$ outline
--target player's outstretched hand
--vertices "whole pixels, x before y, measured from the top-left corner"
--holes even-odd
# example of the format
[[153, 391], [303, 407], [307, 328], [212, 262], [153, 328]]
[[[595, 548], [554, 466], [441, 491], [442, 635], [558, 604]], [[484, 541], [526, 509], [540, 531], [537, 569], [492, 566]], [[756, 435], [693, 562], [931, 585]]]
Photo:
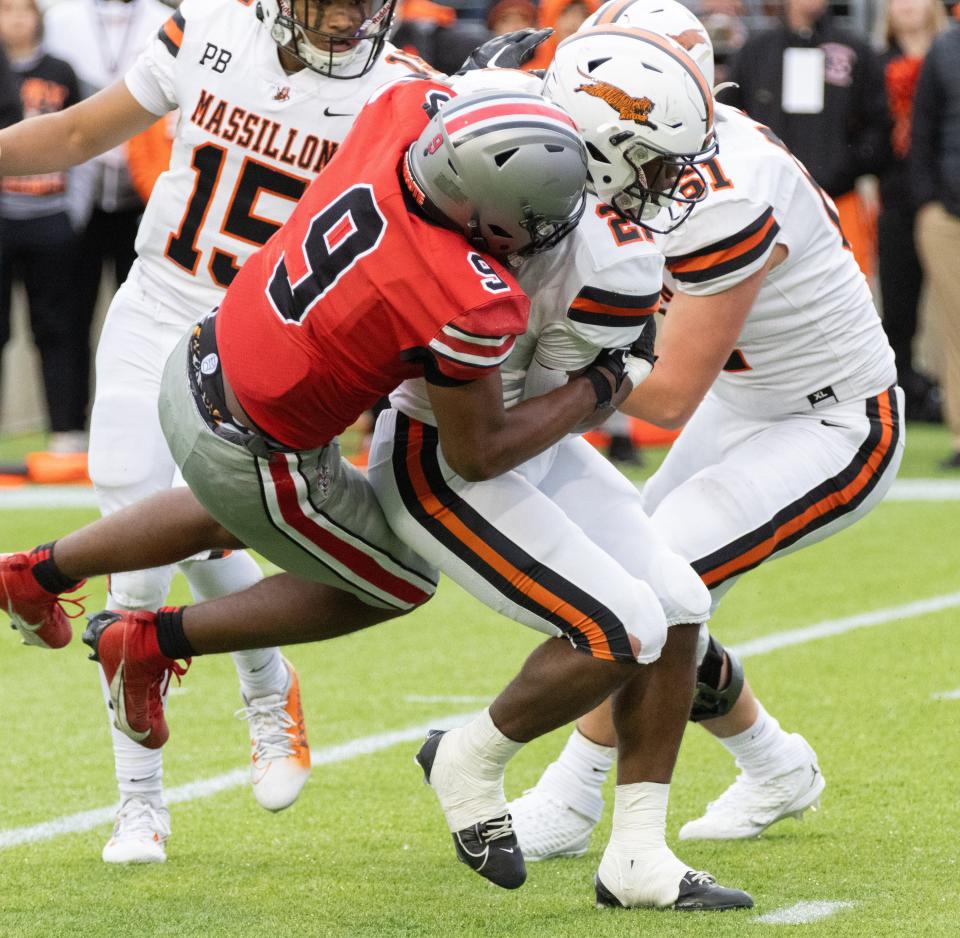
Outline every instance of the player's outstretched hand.
[[456, 74], [461, 75], [469, 71], [486, 68], [497, 68], [518, 69], [532, 57], [537, 47], [553, 33], [553, 29], [549, 28], [540, 29], [526, 28], [494, 37], [475, 49], [464, 62]]

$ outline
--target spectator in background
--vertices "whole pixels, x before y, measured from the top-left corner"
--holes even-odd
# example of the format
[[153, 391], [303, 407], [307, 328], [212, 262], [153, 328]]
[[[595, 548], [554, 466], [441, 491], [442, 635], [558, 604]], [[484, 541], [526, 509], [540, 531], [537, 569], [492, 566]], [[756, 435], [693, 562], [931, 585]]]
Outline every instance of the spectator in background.
[[956, 76], [960, 60], [960, 26], [955, 24], [934, 40], [923, 63], [914, 99], [911, 145], [911, 173], [917, 205], [916, 230], [917, 248], [924, 270], [932, 289], [938, 329], [944, 356], [942, 383], [944, 414], [951, 433], [953, 452], [942, 464], [944, 468], [960, 469], [960, 82]]
[[[170, 15], [170, 7], [156, 0], [64, 0], [49, 8], [45, 16], [45, 46], [50, 53], [68, 62], [77, 74], [84, 97], [104, 88], [126, 72], [146, 43]], [[89, 395], [90, 333], [102, 274], [109, 261], [117, 286], [125, 280], [135, 256], [134, 245], [139, 219], [144, 207], [132, 184], [127, 167], [124, 147], [118, 147], [91, 161], [91, 182], [93, 189], [93, 209], [88, 222], [80, 237], [77, 276], [74, 287], [77, 312], [74, 322], [74, 344], [84, 390], [80, 408], [86, 413]]]
[[522, 67], [527, 70], [546, 69], [552, 61], [557, 45], [576, 31], [587, 17], [597, 10], [600, 5], [600, 0], [542, 0], [539, 9], [539, 24], [541, 28], [549, 27], [554, 29], [554, 34], [538, 46], [532, 59]]
[[[74, 280], [77, 237], [70, 213], [68, 173], [62, 172], [24, 177], [6, 177], [0, 183], [0, 250], [4, 256], [0, 279], [0, 349], [10, 337], [12, 287], [14, 280], [21, 280], [27, 293], [31, 328], [39, 353], [51, 435], [48, 446], [51, 452], [68, 452], [84, 447], [86, 372], [80, 367], [74, 341], [76, 309]], [[78, 80], [69, 64], [46, 53], [41, 46], [42, 19], [35, 0], [0, 0], [0, 38], [8, 58], [25, 118], [61, 110], [79, 101]]]
[[808, 169], [817, 183], [836, 201], [843, 230], [865, 275], [871, 276], [873, 255], [873, 230], [854, 185], [859, 176], [882, 173], [889, 159], [889, 118], [880, 62], [866, 40], [834, 24], [827, 9], [827, 0], [784, 0], [784, 12], [781, 24], [750, 36], [733, 62], [729, 77], [740, 86], [724, 93], [723, 100], [742, 109], [775, 132]]
[[877, 21], [877, 40], [882, 52], [886, 91], [893, 124], [891, 139], [893, 159], [880, 177], [881, 210], [878, 220], [878, 263], [884, 327], [896, 357], [899, 384], [904, 388], [908, 417], [930, 419], [937, 416], [936, 390], [931, 380], [914, 369], [912, 350], [923, 278], [923, 273], [914, 243], [915, 204], [911, 187], [912, 170], [909, 157], [913, 99], [923, 60], [935, 36], [948, 25], [942, 0], [886, 0]]
[[537, 23], [537, 10], [533, 3], [528, 0], [499, 0], [491, 6], [487, 18], [487, 27], [494, 36], [502, 35], [521, 29], [535, 27]]

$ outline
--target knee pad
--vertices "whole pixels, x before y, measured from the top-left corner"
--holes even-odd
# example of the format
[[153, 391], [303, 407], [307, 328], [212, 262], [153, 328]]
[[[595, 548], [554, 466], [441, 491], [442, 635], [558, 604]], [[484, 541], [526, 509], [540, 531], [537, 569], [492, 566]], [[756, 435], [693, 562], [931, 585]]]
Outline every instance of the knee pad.
[[[711, 636], [706, 653], [698, 668], [696, 690], [689, 721], [698, 722], [726, 715], [730, 712], [741, 694], [744, 684], [744, 673], [742, 665], [738, 658]], [[724, 655], [727, 657], [729, 669], [728, 680], [724, 688], [719, 687]]]
[[709, 591], [692, 567], [677, 554], [671, 551], [662, 551], [657, 554], [652, 583], [662, 606], [669, 625], [684, 624], [702, 624], [710, 618], [711, 598]]
[[174, 570], [172, 566], [115, 574], [109, 577], [109, 596], [113, 603], [124, 609], [142, 609], [155, 610], [163, 605], [169, 592]]

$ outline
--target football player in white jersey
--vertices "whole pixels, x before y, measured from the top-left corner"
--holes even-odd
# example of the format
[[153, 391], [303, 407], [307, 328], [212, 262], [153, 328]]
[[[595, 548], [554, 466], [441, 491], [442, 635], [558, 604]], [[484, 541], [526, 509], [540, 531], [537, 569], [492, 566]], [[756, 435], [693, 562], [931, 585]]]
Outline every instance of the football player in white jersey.
[[[366, 99], [383, 82], [427, 69], [421, 61], [398, 52], [385, 42], [396, 0], [372, 7], [364, 0], [187, 0], [165, 23], [124, 78], [70, 110], [10, 127], [0, 138], [0, 173], [10, 175], [63, 169], [113, 147], [176, 108], [180, 109], [169, 169], [160, 176], [144, 213], [137, 240], [138, 261], [111, 304], [98, 350], [96, 395], [91, 419], [90, 470], [101, 510], [105, 515], [179, 481], [160, 428], [156, 407], [163, 365], [182, 332], [216, 305], [244, 259], [284, 223], [308, 182], [330, 160]], [[292, 804], [309, 775], [310, 761], [295, 671], [275, 647], [234, 655], [253, 747], [251, 777], [258, 803], [275, 812]], [[163, 796], [161, 751], [143, 747], [111, 728], [121, 805], [114, 834], [102, 852], [106, 862], [163, 862], [170, 820]], [[247, 553], [196, 557], [181, 565], [197, 601], [223, 595], [256, 583], [262, 573]], [[112, 576], [109, 586], [108, 608], [156, 610], [165, 600], [174, 569], [164, 568]], [[69, 630], [56, 635], [24, 634], [31, 643], [57, 648], [70, 640]]]
[[[697, 638], [710, 606], [706, 588], [645, 518], [637, 490], [580, 436], [570, 437], [516, 469], [482, 480], [464, 478], [450, 467], [465, 441], [438, 433], [437, 423], [451, 423], [423, 380], [408, 381], [391, 396], [393, 408], [380, 415], [371, 445], [368, 474], [389, 523], [401, 539], [492, 609], [549, 635], [564, 638], [595, 657], [639, 661], [647, 665], [618, 692], [618, 722], [622, 741], [613, 832], [596, 880], [597, 901], [607, 905], [726, 909], [753, 905], [747, 893], [721, 886], [676, 857], [664, 842], [667, 789], [692, 698]], [[502, 366], [504, 401], [508, 406], [551, 389], [594, 360], [601, 349], [630, 345], [659, 306], [663, 258], [649, 230], [672, 200], [684, 169], [711, 154], [712, 93], [683, 48], [650, 32], [625, 31], [615, 39], [628, 71], [592, 57], [590, 41], [567, 40], [583, 71], [576, 81], [592, 102], [585, 122], [572, 112], [587, 142], [593, 193], [577, 230], [556, 248], [524, 263], [517, 276], [532, 302], [528, 328]], [[557, 642], [546, 642], [531, 656], [517, 680], [483, 714], [464, 727], [430, 736], [417, 757], [437, 795], [455, 839], [475, 824], [483, 847], [493, 852], [492, 834], [509, 835], [503, 786], [504, 764], [533, 734], [497, 720], [523, 697], [544, 732], [557, 713], [538, 706], [528, 684], [552, 664]], [[629, 106], [638, 87], [636, 58], [647, 66], [642, 86], [664, 120], [656, 127], [618, 117], [605, 102], [615, 84]], [[633, 381], [642, 380], [650, 364], [633, 360]], [[491, 817], [504, 820], [502, 832], [480, 822]], [[446, 354], [458, 355], [455, 335]], [[558, 691], [558, 711], [568, 705]], [[480, 760], [482, 777], [472, 767]]]
[[[685, 427], [664, 463], [643, 488], [643, 504], [658, 532], [699, 574], [711, 593], [713, 609], [741, 574], [768, 560], [818, 541], [858, 520], [882, 499], [896, 475], [903, 451], [902, 403], [892, 355], [867, 286], [840, 231], [833, 203], [771, 132], [736, 109], [717, 104], [719, 154], [703, 165], [703, 180], [689, 180], [688, 196], [708, 189], [684, 225], [659, 240], [666, 258], [668, 310], [657, 344], [658, 362], [651, 376], [620, 409], [664, 427]], [[773, 823], [815, 805], [824, 786], [814, 752], [800, 735], [785, 733], [751, 693], [737, 658], [711, 638], [702, 660], [692, 718], [702, 722], [735, 757], [742, 774], [703, 814], [680, 829], [680, 839], [730, 839], [756, 836]], [[521, 846], [534, 859], [583, 854], [602, 808], [601, 788], [612, 761], [616, 737], [606, 707], [581, 720], [564, 750], [533, 789], [511, 804]], [[673, 0], [615, 0], [601, 8], [584, 27], [646, 26], [682, 41], [712, 82], [713, 60], [709, 37], [692, 14]]]

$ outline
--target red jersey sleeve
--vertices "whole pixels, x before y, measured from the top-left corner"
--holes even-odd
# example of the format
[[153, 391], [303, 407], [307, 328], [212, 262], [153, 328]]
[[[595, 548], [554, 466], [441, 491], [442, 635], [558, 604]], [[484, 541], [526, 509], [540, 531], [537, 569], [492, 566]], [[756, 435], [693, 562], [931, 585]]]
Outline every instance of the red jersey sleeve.
[[473, 381], [492, 373], [508, 358], [518, 335], [523, 334], [527, 326], [529, 303], [524, 297], [513, 296], [496, 300], [467, 312], [450, 321], [439, 330], [428, 344], [431, 361], [425, 372], [427, 380], [436, 384], [455, 384]]

